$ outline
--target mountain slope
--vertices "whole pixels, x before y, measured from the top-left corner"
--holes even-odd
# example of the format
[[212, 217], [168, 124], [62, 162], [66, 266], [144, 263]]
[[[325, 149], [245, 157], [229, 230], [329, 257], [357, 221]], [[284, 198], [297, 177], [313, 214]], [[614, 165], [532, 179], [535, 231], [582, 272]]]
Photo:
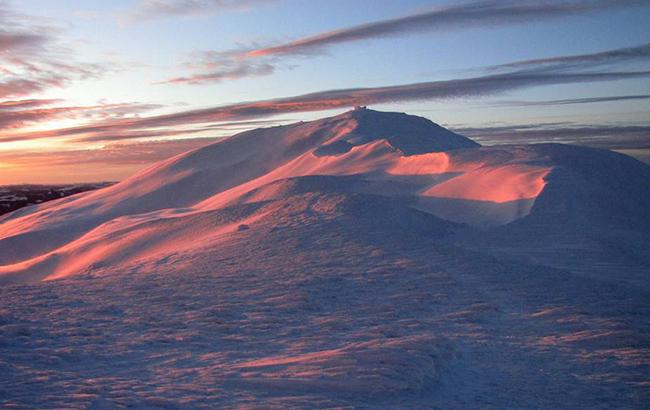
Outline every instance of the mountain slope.
[[[648, 292], [609, 280], [586, 280], [569, 272], [522, 263], [509, 264], [479, 252], [467, 252], [446, 243], [454, 226], [426, 213], [415, 211], [396, 200], [363, 194], [321, 192], [337, 178], [304, 177], [276, 183], [255, 193], [269, 199], [211, 212], [193, 213], [165, 232], [170, 243], [187, 245], [161, 248], [162, 232], [156, 228], [156, 237], [130, 244], [134, 254], [114, 254], [84, 274], [36, 284], [5, 286], [0, 292], [0, 403], [23, 407], [53, 408], [70, 407], [200, 408], [231, 407], [323, 408], [341, 407], [384, 408], [641, 408], [647, 396], [644, 384], [647, 373]], [[122, 234], [146, 234], [159, 225], [170, 228], [168, 221], [154, 218], [123, 231], [111, 230], [110, 243], [120, 244]], [[266, 215], [254, 222], [249, 219], [256, 214]], [[134, 257], [140, 251], [151, 257]]]

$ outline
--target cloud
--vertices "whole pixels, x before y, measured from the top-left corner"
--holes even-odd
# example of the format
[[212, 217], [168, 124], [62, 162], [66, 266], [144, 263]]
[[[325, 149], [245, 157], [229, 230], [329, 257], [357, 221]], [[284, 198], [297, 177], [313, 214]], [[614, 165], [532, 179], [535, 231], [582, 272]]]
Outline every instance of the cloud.
[[276, 2], [278, 0], [140, 0], [132, 10], [128, 11], [124, 19], [130, 22], [144, 20], [150, 20], [167, 17], [184, 16], [199, 16], [207, 14], [217, 14], [229, 11], [237, 11], [246, 10], [258, 6]]
[[110, 104], [100, 104], [92, 106], [62, 106], [50, 107], [51, 104], [59, 102], [61, 100], [33, 99], [27, 100], [5, 101], [0, 101], [0, 129], [12, 129], [25, 127], [30, 124], [63, 118], [70, 119], [101, 119], [118, 118], [137, 115], [141, 113], [162, 107], [161, 105], [155, 104], [130, 103]]
[[0, 0], [0, 58], [15, 56], [26, 56], [39, 52], [51, 42], [52, 29], [48, 27], [44, 27], [33, 24], [28, 16], [15, 12], [8, 7], [8, 2]]
[[604, 10], [610, 8], [619, 8], [642, 5], [642, 1], [611, 0], [589, 1], [582, 0], [570, 1], [495, 1], [473, 2], [439, 8], [429, 11], [408, 16], [378, 21], [323, 33], [275, 46], [248, 51], [247, 55], [253, 57], [280, 54], [298, 54], [311, 53], [325, 46], [368, 39], [407, 34], [424, 31], [446, 30], [514, 24]]
[[[44, 54], [28, 60], [18, 58], [4, 59], [0, 55], [0, 64], [5, 62], [3, 77], [0, 81], [0, 99], [7, 98], [23, 97], [52, 88], [61, 88], [73, 82], [94, 78], [98, 78], [114, 69], [108, 64], [94, 64], [74, 62], [72, 56], [66, 59], [61, 56], [46, 55]], [[63, 63], [63, 60], [72, 61], [71, 63]], [[60, 57], [62, 61], [56, 61]]]
[[612, 102], [629, 101], [650, 99], [650, 95], [626, 95], [622, 96], [615, 96], [595, 97], [585, 98], [565, 99], [538, 101], [505, 101], [497, 102], [491, 105], [500, 106], [516, 107], [519, 106], [547, 106], [562, 105], [585, 104], [608, 102]]
[[592, 126], [576, 124], [528, 124], [524, 125], [516, 125], [458, 128], [454, 128], [454, 131], [474, 139], [484, 145], [535, 143], [567, 143], [614, 150], [639, 149], [650, 149], [650, 125], [606, 125]]
[[639, 72], [569, 73], [556, 74], [517, 72], [452, 80], [427, 82], [393, 86], [331, 90], [285, 98], [236, 104], [199, 110], [188, 111], [143, 119], [136, 123], [131, 123], [126, 126], [165, 126], [213, 121], [254, 118], [293, 112], [321, 111], [363, 105], [407, 101], [441, 99], [490, 95], [516, 89], [543, 85], [618, 80], [650, 76], [650, 70]]
[[126, 140], [148, 138], [162, 138], [170, 136], [178, 137], [184, 135], [197, 133], [213, 129], [199, 128], [193, 128], [195, 129], [179, 130], [143, 130], [127, 131], [123, 130], [114, 132], [108, 131], [95, 133], [89, 136], [84, 137], [72, 140], [72, 142], [101, 142]]
[[56, 99], [27, 99], [25, 100], [20, 100], [0, 101], [0, 112], [8, 110], [14, 110], [28, 108], [51, 105], [58, 102], [62, 100]]
[[153, 129], [129, 131], [130, 130], [108, 131], [103, 131], [95, 132], [90, 135], [72, 140], [72, 142], [82, 143], [85, 142], [111, 142], [136, 139], [153, 138], [176, 137], [184, 135], [209, 132], [213, 134], [218, 131], [221, 132], [235, 132], [244, 130], [248, 130], [252, 126], [258, 127], [280, 125], [278, 121], [270, 120], [254, 120], [250, 121], [224, 122], [215, 124], [187, 129]]
[[650, 59], [650, 43], [646, 43], [638, 46], [609, 50], [601, 52], [586, 54], [566, 56], [561, 56], [548, 58], [527, 60], [495, 66], [491, 69], [512, 69], [533, 68], [538, 69], [542, 68], [555, 70], [560, 69], [568, 69], [591, 68], [595, 66], [625, 62], [641, 61]]
[[15, 78], [9, 78], [5, 80], [0, 80], [0, 98], [17, 97], [29, 95], [38, 92], [42, 91], [53, 86], [63, 86], [63, 79], [57, 75], [50, 77], [43, 77], [31, 79]]
[[[199, 84], [273, 73], [272, 65], [277, 64], [279, 58], [294, 56], [309, 56], [321, 53], [328, 47], [345, 43], [432, 31], [448, 31], [475, 28], [497, 27], [595, 12], [637, 6], [646, 6], [650, 4], [641, 0], [584, 0], [562, 1], [542, 1], [485, 0], [452, 5], [402, 17], [382, 20], [326, 32], [267, 47], [213, 53], [214, 70], [180, 78], [184, 81], [167, 80], [162, 82], [170, 83]], [[263, 70], [254, 70], [250, 60], [264, 58], [268, 66]], [[228, 76], [235, 66], [239, 75]], [[614, 56], [602, 56], [610, 59]]]
[[196, 74], [184, 77], [177, 77], [157, 83], [158, 84], [201, 84], [209, 82], [212, 83], [248, 77], [263, 76], [273, 73], [275, 69], [273, 65], [265, 63], [260, 64], [242, 61], [240, 62], [229, 62], [227, 68], [219, 68], [218, 70], [200, 74]]
[[54, 87], [62, 87], [74, 81], [96, 78], [113, 69], [112, 64], [99, 64], [76, 61], [73, 51], [64, 46], [60, 38], [61, 30], [52, 26], [44, 26], [40, 23], [41, 19], [36, 19], [30, 16], [14, 12], [7, 7], [7, 3], [0, 2], [0, 99], [26, 96], [37, 92], [41, 92]]
[[164, 159], [180, 153], [216, 142], [219, 138], [190, 138], [188, 139], [141, 141], [131, 142], [120, 142], [105, 145], [99, 148], [87, 149], [71, 149], [56, 151], [42, 151], [16, 150], [8, 152], [0, 152], [0, 161], [23, 167], [37, 162], [45, 163], [56, 166], [70, 164], [94, 164], [147, 164]]
[[111, 120], [81, 126], [29, 133], [16, 134], [0, 137], [0, 142], [5, 141], [59, 137], [85, 137], [90, 138], [96, 135], [141, 130], [155, 130], [200, 124], [256, 119], [281, 114], [297, 112], [308, 112], [347, 108], [357, 105], [366, 105], [399, 102], [487, 96], [524, 88], [547, 85], [623, 80], [650, 77], [650, 71], [627, 72], [553, 73], [541, 72], [515, 71], [509, 73], [493, 74], [469, 78], [380, 87], [330, 90], [284, 98], [241, 103], [154, 116]]
[[47, 36], [38, 34], [24, 33], [18, 33], [8, 32], [4, 30], [0, 30], [0, 54], [6, 54], [26, 51], [37, 48], [46, 43], [48, 40]]
[[0, 163], [5, 165], [0, 175], [0, 184], [25, 182], [36, 183], [54, 183], [95, 182], [103, 180], [121, 180], [150, 164], [190, 150], [213, 143], [218, 139], [212, 138], [198, 138], [163, 141], [154, 141], [119, 143], [109, 144], [97, 149], [76, 149], [41, 151], [17, 150], [0, 152]]

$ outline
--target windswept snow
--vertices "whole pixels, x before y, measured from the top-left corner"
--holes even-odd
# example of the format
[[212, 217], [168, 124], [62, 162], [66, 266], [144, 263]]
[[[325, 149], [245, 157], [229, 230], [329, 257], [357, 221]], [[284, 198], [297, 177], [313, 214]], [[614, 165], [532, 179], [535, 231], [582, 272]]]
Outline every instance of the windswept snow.
[[650, 167], [613, 152], [553, 144], [484, 147], [421, 118], [364, 109], [321, 120], [246, 132], [162, 162], [116, 185], [17, 211], [0, 218], [0, 406], [50, 408], [238, 408], [347, 407], [394, 408], [642, 408], [650, 398], [650, 287], [648, 283], [650, 244]]
[[[417, 211], [389, 218], [395, 205], [366, 198], [314, 197], [293, 196], [272, 220], [251, 224], [248, 230], [232, 233], [227, 241], [189, 252], [185, 249], [116, 269], [106, 266], [64, 280], [5, 287], [0, 300], [0, 396], [8, 406], [49, 408], [124, 407], [174, 408], [252, 407], [491, 408], [640, 408], [648, 397], [646, 385], [650, 356], [647, 345], [648, 292], [609, 280], [587, 280], [573, 273], [520, 263], [508, 264], [477, 252], [466, 252], [445, 244], [449, 226]], [[405, 231], [404, 224], [421, 227], [418, 231]], [[288, 206], [304, 201], [308, 209]]]

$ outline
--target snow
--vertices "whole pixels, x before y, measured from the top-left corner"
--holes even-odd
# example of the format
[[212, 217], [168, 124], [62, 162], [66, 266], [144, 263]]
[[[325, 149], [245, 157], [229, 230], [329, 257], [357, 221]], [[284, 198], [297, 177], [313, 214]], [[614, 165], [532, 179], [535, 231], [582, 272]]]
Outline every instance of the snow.
[[644, 220], [650, 200], [650, 168], [628, 157], [605, 151], [555, 145], [481, 147], [418, 117], [361, 109], [328, 119], [245, 132], [208, 147], [174, 157], [113, 186], [19, 210], [0, 219], [0, 407], [75, 408], [270, 408], [358, 407], [379, 408], [641, 408], [649, 400], [650, 346], [649, 226]]

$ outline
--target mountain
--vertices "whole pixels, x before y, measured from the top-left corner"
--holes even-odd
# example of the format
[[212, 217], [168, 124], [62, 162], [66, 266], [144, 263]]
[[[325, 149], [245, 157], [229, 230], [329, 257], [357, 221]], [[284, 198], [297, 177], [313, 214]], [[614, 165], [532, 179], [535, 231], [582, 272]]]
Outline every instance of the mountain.
[[[47, 405], [64, 407], [75, 394], [82, 406], [297, 407], [518, 407], [522, 408], [635, 407], [644, 402], [650, 327], [648, 322], [650, 233], [650, 166], [610, 151], [556, 144], [483, 146], [419, 117], [359, 108], [332, 118], [243, 132], [212, 145], [170, 158], [110, 187], [19, 210], [0, 218], [0, 348], [6, 379], [22, 382], [0, 392], [18, 406], [42, 406], [33, 393], [61, 398]], [[50, 382], [40, 383], [43, 371], [51, 375]]]
[[[489, 231], [489, 235], [516, 236], [519, 243], [529, 241], [524, 237], [561, 236], [586, 229], [605, 232], [617, 227], [648, 233], [648, 218], [644, 217], [650, 194], [648, 166], [623, 155], [601, 150], [550, 144], [515, 146], [482, 147], [423, 118], [396, 113], [382, 113], [361, 107], [338, 116], [316, 121], [244, 132], [218, 143], [166, 160], [116, 185], [91, 193], [14, 212], [0, 221], [0, 281], [17, 282], [59, 277], [86, 271], [98, 264], [116, 266], [121, 259], [112, 255], [128, 252], [131, 259], [151, 257], [146, 251], [136, 252], [132, 242], [141, 243], [143, 239], [135, 235], [117, 247], [113, 238], [117, 234], [128, 239], [130, 231], [152, 224], [163, 232], [171, 228], [177, 224], [192, 225], [184, 220], [209, 219], [206, 215], [246, 204], [288, 200], [296, 191], [386, 196], [408, 208], [422, 211], [447, 221], [478, 227], [507, 227]], [[472, 228], [465, 236], [476, 237], [485, 234]], [[212, 236], [218, 231], [211, 228], [204, 234]], [[102, 238], [110, 238], [106, 247], [101, 242]]]

